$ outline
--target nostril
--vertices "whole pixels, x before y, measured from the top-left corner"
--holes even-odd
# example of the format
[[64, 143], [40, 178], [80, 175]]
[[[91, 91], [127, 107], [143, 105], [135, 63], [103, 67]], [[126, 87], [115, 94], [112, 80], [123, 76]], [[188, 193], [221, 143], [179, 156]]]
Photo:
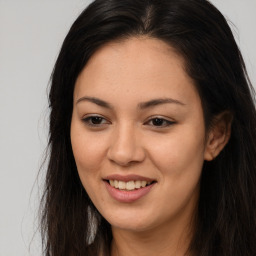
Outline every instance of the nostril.
[[110, 161], [124, 167], [129, 166], [132, 164], [142, 162], [145, 158], [145, 153], [143, 148], [134, 142], [134, 139], [130, 139], [130, 143], [128, 139], [123, 139], [121, 138], [115, 143], [110, 146], [107, 153], [107, 156]]

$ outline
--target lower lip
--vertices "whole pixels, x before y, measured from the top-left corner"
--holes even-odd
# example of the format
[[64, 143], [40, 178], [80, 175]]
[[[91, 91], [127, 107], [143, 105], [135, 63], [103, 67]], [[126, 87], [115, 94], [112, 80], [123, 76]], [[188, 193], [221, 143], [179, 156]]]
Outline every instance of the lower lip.
[[133, 202], [141, 198], [150, 192], [151, 188], [156, 184], [154, 183], [153, 183], [143, 188], [137, 189], [130, 191], [124, 190], [120, 190], [113, 187], [106, 181], [104, 181], [106, 185], [107, 190], [111, 196], [111, 197], [120, 202], [124, 203], [128, 203]]

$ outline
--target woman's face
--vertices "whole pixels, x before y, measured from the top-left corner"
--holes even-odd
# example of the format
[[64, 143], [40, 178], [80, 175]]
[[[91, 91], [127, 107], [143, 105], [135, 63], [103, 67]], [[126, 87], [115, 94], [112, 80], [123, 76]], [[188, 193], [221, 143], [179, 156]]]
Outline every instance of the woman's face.
[[98, 50], [91, 58], [79, 76], [75, 84], [73, 112], [71, 126], [71, 139], [73, 151], [79, 175], [83, 185], [95, 206], [107, 221], [114, 227], [128, 230], [139, 231], [147, 230], [163, 226], [167, 227], [176, 223], [190, 223], [198, 199], [200, 175], [206, 152], [206, 137], [201, 102], [192, 80], [188, 76], [183, 68], [183, 60], [165, 43], [157, 39], [141, 38], [132, 38], [124, 41], [109, 43]]

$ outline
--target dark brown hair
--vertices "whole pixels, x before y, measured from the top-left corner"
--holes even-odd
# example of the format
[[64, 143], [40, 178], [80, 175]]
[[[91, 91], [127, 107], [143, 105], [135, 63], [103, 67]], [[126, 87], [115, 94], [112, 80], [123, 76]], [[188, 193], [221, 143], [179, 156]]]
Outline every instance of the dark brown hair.
[[85, 9], [73, 24], [64, 41], [52, 74], [49, 98], [50, 115], [49, 156], [44, 195], [42, 199], [42, 234], [45, 256], [92, 256], [99, 255], [99, 251], [103, 250], [106, 256], [109, 255], [109, 247], [112, 237], [110, 224], [100, 215], [90, 200], [80, 181], [72, 152], [70, 138], [70, 127], [73, 104], [73, 92], [76, 79], [89, 59], [99, 47], [110, 41], [143, 35], [165, 41], [175, 49], [183, 58], [186, 64], [186, 71], [196, 84], [203, 106], [206, 127], [210, 126], [215, 116], [224, 111], [229, 111], [233, 116], [232, 129], [230, 141], [218, 157], [213, 161], [204, 163], [201, 180], [201, 186], [196, 225], [196, 230], [188, 252], [200, 256], [256, 256], [256, 112], [252, 96], [252, 89], [246, 71], [243, 59], [229, 27], [224, 17], [209, 1], [201, 0], [96, 0]]

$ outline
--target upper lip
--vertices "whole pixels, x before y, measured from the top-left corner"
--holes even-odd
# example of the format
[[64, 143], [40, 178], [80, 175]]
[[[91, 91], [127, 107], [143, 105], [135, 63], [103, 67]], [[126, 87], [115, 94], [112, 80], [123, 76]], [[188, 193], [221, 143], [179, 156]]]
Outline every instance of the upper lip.
[[110, 175], [103, 178], [103, 180], [115, 180], [127, 182], [130, 181], [143, 181], [152, 182], [156, 180], [150, 178], [138, 175], [132, 174], [128, 175], [112, 174], [114, 175]]

